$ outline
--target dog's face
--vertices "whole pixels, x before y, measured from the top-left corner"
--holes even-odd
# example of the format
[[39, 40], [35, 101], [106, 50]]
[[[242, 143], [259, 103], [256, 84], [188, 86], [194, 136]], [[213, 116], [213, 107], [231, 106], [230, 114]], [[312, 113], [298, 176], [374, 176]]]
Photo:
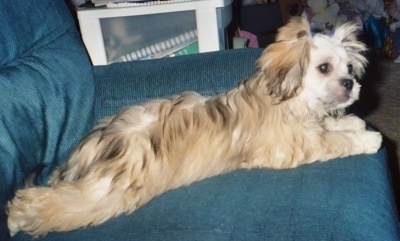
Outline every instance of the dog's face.
[[356, 40], [356, 36], [357, 26], [350, 24], [346, 24], [337, 28], [333, 34], [311, 34], [309, 24], [302, 18], [294, 18], [284, 27], [278, 32], [277, 42], [271, 45], [267, 48], [258, 62], [261, 71], [268, 76], [267, 85], [270, 94], [279, 102], [295, 97], [300, 97], [306, 101], [310, 109], [320, 114], [325, 114], [340, 110], [350, 105], [359, 98], [360, 85], [357, 81], [357, 76], [361, 76], [364, 72], [364, 68], [367, 62], [362, 54], [366, 49], [365, 45]]
[[310, 58], [309, 65], [303, 79], [304, 88], [301, 94], [308, 102], [311, 108], [316, 109], [322, 108], [329, 112], [338, 109], [342, 109], [350, 105], [359, 98], [360, 86], [356, 79], [356, 73], [360, 71], [359, 63], [355, 60], [344, 46], [341, 40], [335, 37], [321, 34], [317, 34], [312, 39], [312, 43], [310, 47]]

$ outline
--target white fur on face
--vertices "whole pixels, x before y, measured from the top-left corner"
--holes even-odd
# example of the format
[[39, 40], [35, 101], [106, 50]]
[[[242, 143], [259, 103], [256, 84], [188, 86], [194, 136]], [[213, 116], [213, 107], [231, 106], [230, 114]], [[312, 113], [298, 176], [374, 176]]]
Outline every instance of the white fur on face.
[[[304, 77], [304, 88], [300, 96], [306, 100], [310, 108], [322, 114], [327, 111], [334, 111], [338, 109], [342, 109], [354, 103], [358, 98], [360, 90], [360, 85], [356, 80], [354, 75], [349, 70], [349, 66], [353, 65], [352, 60], [341, 41], [326, 35], [318, 34], [313, 37], [310, 52], [310, 63]], [[341, 82], [345, 79], [350, 80], [353, 84], [351, 89], [346, 88]], [[327, 68], [326, 72], [320, 70], [325, 68]]]

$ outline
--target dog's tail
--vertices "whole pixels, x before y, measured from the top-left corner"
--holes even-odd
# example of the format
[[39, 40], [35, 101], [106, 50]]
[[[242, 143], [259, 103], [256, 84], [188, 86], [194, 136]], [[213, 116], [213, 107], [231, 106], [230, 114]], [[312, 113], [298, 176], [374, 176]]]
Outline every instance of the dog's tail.
[[150, 195], [134, 183], [129, 183], [130, 187], [123, 189], [117, 185], [112, 185], [113, 180], [109, 178], [106, 177], [94, 180], [89, 179], [72, 182], [64, 182], [52, 187], [37, 187], [22, 189], [16, 192], [16, 197], [8, 203], [7, 211], [8, 213], [8, 226], [12, 236], [21, 231], [26, 232], [36, 237], [45, 235], [49, 232], [56, 231], [66, 231], [78, 228], [100, 224], [109, 219], [123, 213], [130, 213], [148, 201], [155, 195]]
[[12, 235], [20, 231], [24, 231], [35, 236], [40, 236], [53, 231], [66, 231], [82, 227], [98, 225], [113, 217], [126, 213], [132, 212], [168, 188], [168, 182], [159, 175], [163, 167], [168, 168], [164, 162], [158, 162], [154, 161], [159, 144], [148, 136], [147, 130], [154, 119], [152, 115], [144, 113], [146, 108], [140, 107], [134, 107], [125, 110], [116, 116], [104, 119], [81, 143], [73, 153], [64, 168], [54, 173], [50, 183], [50, 187], [30, 187], [17, 191], [14, 199], [8, 203], [7, 209], [8, 213], [8, 226]]

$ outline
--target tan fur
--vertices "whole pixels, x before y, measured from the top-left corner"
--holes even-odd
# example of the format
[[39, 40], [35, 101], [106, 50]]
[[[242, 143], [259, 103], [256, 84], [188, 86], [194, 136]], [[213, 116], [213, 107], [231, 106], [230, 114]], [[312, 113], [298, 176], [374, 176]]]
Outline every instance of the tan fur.
[[[50, 187], [38, 187], [22, 189], [17, 192], [15, 197], [8, 205], [8, 224], [12, 235], [22, 230], [38, 237], [52, 231], [65, 231], [97, 224], [124, 213], [130, 213], [161, 193], [209, 177], [241, 168], [293, 168], [303, 164], [363, 153], [375, 153], [381, 145], [381, 137], [379, 133], [365, 130], [365, 123], [357, 117], [344, 115], [332, 116], [331, 113], [339, 113], [358, 98], [359, 85], [355, 83], [353, 89], [348, 90], [340, 83], [343, 78], [355, 78], [346, 71], [348, 63], [354, 64], [356, 74], [362, 74], [366, 60], [359, 54], [366, 48], [354, 38], [353, 25], [344, 25], [334, 37], [322, 36], [311, 37], [308, 24], [303, 18], [295, 18], [285, 27], [280, 30], [276, 43], [267, 48], [258, 61], [259, 71], [228, 92], [209, 98], [193, 92], [187, 92], [169, 99], [152, 101], [125, 109], [116, 115], [102, 120], [73, 152], [65, 167], [55, 172], [50, 182]], [[317, 71], [321, 61], [327, 60], [332, 72], [323, 74]], [[342, 55], [327, 51], [330, 47], [343, 51]]]

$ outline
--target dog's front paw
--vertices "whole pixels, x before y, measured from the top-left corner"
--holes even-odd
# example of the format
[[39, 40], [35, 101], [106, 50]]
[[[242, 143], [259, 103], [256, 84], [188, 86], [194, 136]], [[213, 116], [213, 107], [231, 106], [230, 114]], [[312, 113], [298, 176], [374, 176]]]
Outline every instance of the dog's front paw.
[[361, 148], [363, 153], [370, 154], [376, 153], [378, 151], [382, 144], [382, 137], [381, 133], [373, 131], [362, 131], [357, 133], [359, 144], [363, 148]]
[[328, 130], [333, 131], [361, 131], [366, 129], [366, 125], [365, 121], [356, 116], [352, 115], [347, 115], [339, 118], [327, 117], [324, 121], [325, 126]]

